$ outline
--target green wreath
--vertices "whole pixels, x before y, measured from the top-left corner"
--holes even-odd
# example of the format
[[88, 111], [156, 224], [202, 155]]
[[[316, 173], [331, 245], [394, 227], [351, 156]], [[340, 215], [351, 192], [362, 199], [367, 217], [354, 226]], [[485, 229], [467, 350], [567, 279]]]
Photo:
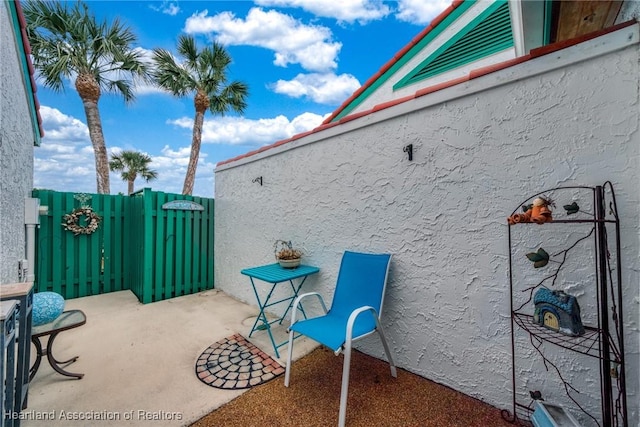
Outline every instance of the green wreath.
[[[93, 211], [91, 207], [82, 207], [73, 210], [70, 214], [65, 214], [62, 220], [66, 221], [62, 225], [67, 231], [71, 231], [76, 235], [84, 234], [88, 235], [94, 233], [97, 229], [102, 218]], [[85, 217], [85, 225], [80, 225], [80, 221], [82, 217]]]

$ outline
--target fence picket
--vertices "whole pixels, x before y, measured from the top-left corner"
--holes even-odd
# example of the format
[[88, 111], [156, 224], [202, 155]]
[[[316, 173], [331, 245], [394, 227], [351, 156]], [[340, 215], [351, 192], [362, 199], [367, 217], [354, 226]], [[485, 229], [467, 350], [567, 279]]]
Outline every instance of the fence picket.
[[185, 225], [185, 211], [176, 211], [176, 251], [175, 264], [176, 296], [184, 295], [184, 287], [185, 279], [184, 275], [185, 265], [185, 252], [181, 249], [184, 247]]
[[[202, 269], [203, 285], [205, 288], [209, 287], [213, 287], [213, 276], [212, 272], [213, 266], [213, 259], [212, 255], [214, 250], [213, 244], [214, 228], [214, 223], [215, 219], [213, 215], [210, 216], [206, 222], [207, 228], [204, 232], [206, 244], [206, 251], [203, 252], [203, 262], [201, 267]], [[206, 208], [207, 212], [214, 212], [214, 199], [206, 199], [202, 201]]]
[[129, 242], [123, 248], [122, 270], [126, 272], [125, 277], [125, 289], [130, 288], [141, 301], [144, 290], [144, 236], [144, 226], [143, 197], [137, 196], [128, 199], [130, 203], [128, 210], [126, 210], [128, 220], [123, 225], [123, 236], [128, 236]]
[[[164, 256], [166, 269], [165, 282], [165, 288], [168, 295], [172, 297], [179, 296], [176, 288], [175, 269], [175, 219], [176, 215], [174, 210], [165, 210], [166, 233], [163, 256]], [[167, 203], [176, 200], [176, 195], [172, 194], [167, 194]]]
[[184, 259], [184, 274], [183, 293], [188, 294], [192, 293], [193, 250], [193, 212], [191, 211], [185, 213], [185, 222]]
[[191, 292], [198, 292], [200, 289], [200, 273], [199, 269], [200, 263], [200, 255], [201, 247], [200, 236], [202, 220], [202, 211], [193, 211], [193, 237], [192, 241], [193, 253], [192, 267], [191, 272], [192, 276], [191, 285], [192, 283]]
[[[77, 288], [73, 285], [78, 282], [76, 267], [77, 254], [73, 242], [74, 237], [72, 233], [66, 231], [62, 233], [62, 243], [66, 253], [66, 257], [61, 260], [63, 269], [65, 273], [64, 283], [62, 282], [61, 287], [64, 292], [65, 298], [74, 298], [78, 297]], [[68, 206], [73, 207], [73, 194], [65, 193], [62, 196], [61, 207], [60, 211], [54, 212], [53, 221], [53, 226], [56, 227], [56, 222], [61, 223], [63, 215], [69, 212]]]
[[[100, 281], [101, 281], [99, 265], [100, 266], [102, 255], [102, 249], [101, 238], [103, 233], [95, 233], [87, 237], [87, 265], [88, 283], [89, 295], [98, 295], [101, 291]], [[104, 212], [103, 207], [103, 203], [104, 196], [102, 196], [96, 200], [93, 200], [93, 209], [97, 212]], [[104, 225], [103, 220], [100, 225]]]
[[153, 294], [155, 299], [164, 299], [164, 283], [165, 279], [164, 274], [164, 263], [162, 246], [164, 245], [165, 237], [165, 223], [161, 207], [165, 200], [164, 193], [158, 192], [152, 195], [154, 211], [153, 210], [155, 229], [155, 242], [153, 246], [153, 255], [155, 259], [154, 280], [154, 289]]
[[99, 279], [99, 283], [102, 283], [102, 288], [101, 292], [107, 293], [115, 290], [114, 282], [112, 281], [109, 259], [111, 258], [112, 246], [112, 241], [114, 218], [112, 215], [112, 203], [116, 199], [109, 197], [103, 197], [102, 218], [102, 227], [104, 232], [102, 241], [101, 254], [99, 261], [98, 271], [96, 275]]
[[[47, 253], [63, 253], [63, 231], [62, 227], [56, 226], [56, 222], [62, 222], [54, 220], [53, 212], [60, 212], [62, 209], [62, 198], [53, 196], [52, 194], [46, 194], [50, 197], [45, 197], [45, 206], [49, 205], [50, 209], [44, 222], [41, 218], [41, 227], [37, 232], [38, 234], [46, 232], [46, 236], [51, 236], [48, 241], [43, 242], [44, 244], [43, 250], [48, 251]], [[49, 279], [49, 288], [55, 292], [62, 294], [62, 286], [66, 271], [65, 265], [62, 257], [45, 257], [45, 259], [40, 259], [43, 257], [38, 257], [38, 261], [43, 263], [43, 268], [36, 270], [39, 274], [45, 273]], [[51, 265], [51, 271], [47, 268]]]

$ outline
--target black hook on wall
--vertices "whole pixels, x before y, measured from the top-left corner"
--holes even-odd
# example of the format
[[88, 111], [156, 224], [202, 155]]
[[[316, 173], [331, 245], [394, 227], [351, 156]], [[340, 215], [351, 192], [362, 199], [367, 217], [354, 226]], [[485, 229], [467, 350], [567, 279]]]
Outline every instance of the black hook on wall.
[[263, 181], [262, 176], [260, 176], [252, 180], [252, 183], [254, 183], [258, 182], [261, 186], [263, 185]]
[[411, 161], [413, 160], [413, 144], [408, 144], [403, 148], [403, 152], [406, 152], [408, 155], [408, 160]]

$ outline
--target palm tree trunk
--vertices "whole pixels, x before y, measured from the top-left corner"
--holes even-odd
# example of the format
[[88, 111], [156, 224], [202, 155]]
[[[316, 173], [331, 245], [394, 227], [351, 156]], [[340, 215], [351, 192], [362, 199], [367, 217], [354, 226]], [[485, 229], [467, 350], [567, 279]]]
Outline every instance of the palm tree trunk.
[[203, 126], [204, 112], [196, 111], [193, 129], [192, 143], [191, 147], [190, 158], [185, 178], [182, 195], [192, 195], [193, 189], [201, 144], [202, 128]]
[[83, 103], [87, 120], [87, 124], [95, 155], [96, 176], [97, 184], [97, 193], [102, 194], [110, 194], [109, 169], [108, 158], [97, 102], [92, 100], [83, 99]]
[[128, 195], [131, 195], [133, 193], [134, 189], [134, 180], [128, 180]]

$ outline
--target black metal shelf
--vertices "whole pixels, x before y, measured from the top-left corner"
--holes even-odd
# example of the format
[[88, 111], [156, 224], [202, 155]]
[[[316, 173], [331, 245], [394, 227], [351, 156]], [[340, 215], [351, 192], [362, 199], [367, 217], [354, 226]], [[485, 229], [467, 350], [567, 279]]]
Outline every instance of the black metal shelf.
[[[543, 341], [549, 342], [562, 348], [600, 359], [606, 359], [602, 354], [600, 342], [601, 335], [601, 331], [597, 328], [585, 326], [585, 333], [580, 336], [570, 336], [547, 328], [534, 322], [532, 315], [521, 313], [513, 313], [513, 320], [518, 326], [533, 336]], [[617, 358], [612, 359], [608, 361], [618, 362]]]
[[[609, 181], [602, 186], [590, 187], [580, 186], [556, 187], [530, 196], [513, 211], [512, 215], [531, 203], [537, 197], [552, 198], [547, 195], [579, 196], [589, 198], [590, 208], [571, 218], [567, 207], [566, 217], [559, 215], [551, 221], [540, 224], [532, 222], [520, 222], [508, 225], [509, 253], [509, 272], [511, 308], [512, 368], [513, 406], [511, 410], [503, 410], [502, 415], [505, 420], [522, 425], [529, 425], [534, 405], [532, 390], [517, 389], [520, 384], [525, 388], [526, 380], [517, 382], [516, 375], [522, 371], [517, 369], [517, 351], [525, 351], [523, 346], [527, 346], [542, 359], [546, 370], [556, 374], [573, 409], [580, 412], [598, 426], [610, 427], [628, 427], [622, 312], [622, 292], [620, 228], [614, 189]], [[568, 335], [537, 323], [532, 315], [534, 294], [540, 288], [552, 289], [557, 287], [561, 271], [567, 268], [566, 256], [579, 257], [581, 248], [578, 244], [588, 240], [593, 240], [593, 272], [595, 279], [593, 284], [585, 288], [586, 294], [580, 297], [585, 298], [596, 308], [594, 325], [584, 327], [584, 334], [577, 336]], [[565, 248], [550, 257], [558, 256], [561, 260], [555, 263], [552, 272], [533, 285], [514, 278], [514, 257], [513, 227], [540, 226], [591, 224], [583, 236], [567, 242]], [[599, 419], [593, 412], [596, 408], [582, 406], [575, 397], [581, 393], [563, 371], [564, 366], [554, 364], [553, 355], [566, 351], [598, 360], [599, 378], [593, 378], [600, 383], [599, 396], [601, 413]], [[519, 340], [516, 346], [516, 334], [520, 337], [524, 334], [529, 337], [529, 343]], [[616, 233], [610, 243], [608, 235], [614, 228]], [[528, 292], [528, 299], [523, 300], [519, 295], [523, 292]], [[571, 229], [570, 233], [575, 236], [576, 229]], [[549, 342], [551, 346], [542, 346]]]
[[[551, 224], [562, 224], [581, 223], [579, 224], [588, 223], [608, 223], [615, 224], [616, 222], [615, 220], [611, 220], [603, 219], [599, 220], [595, 219], [573, 219], [561, 220], [563, 219], [558, 220], [554, 219], [554, 220], [544, 223], [544, 225]], [[532, 224], [530, 223], [518, 223], [521, 224]]]

